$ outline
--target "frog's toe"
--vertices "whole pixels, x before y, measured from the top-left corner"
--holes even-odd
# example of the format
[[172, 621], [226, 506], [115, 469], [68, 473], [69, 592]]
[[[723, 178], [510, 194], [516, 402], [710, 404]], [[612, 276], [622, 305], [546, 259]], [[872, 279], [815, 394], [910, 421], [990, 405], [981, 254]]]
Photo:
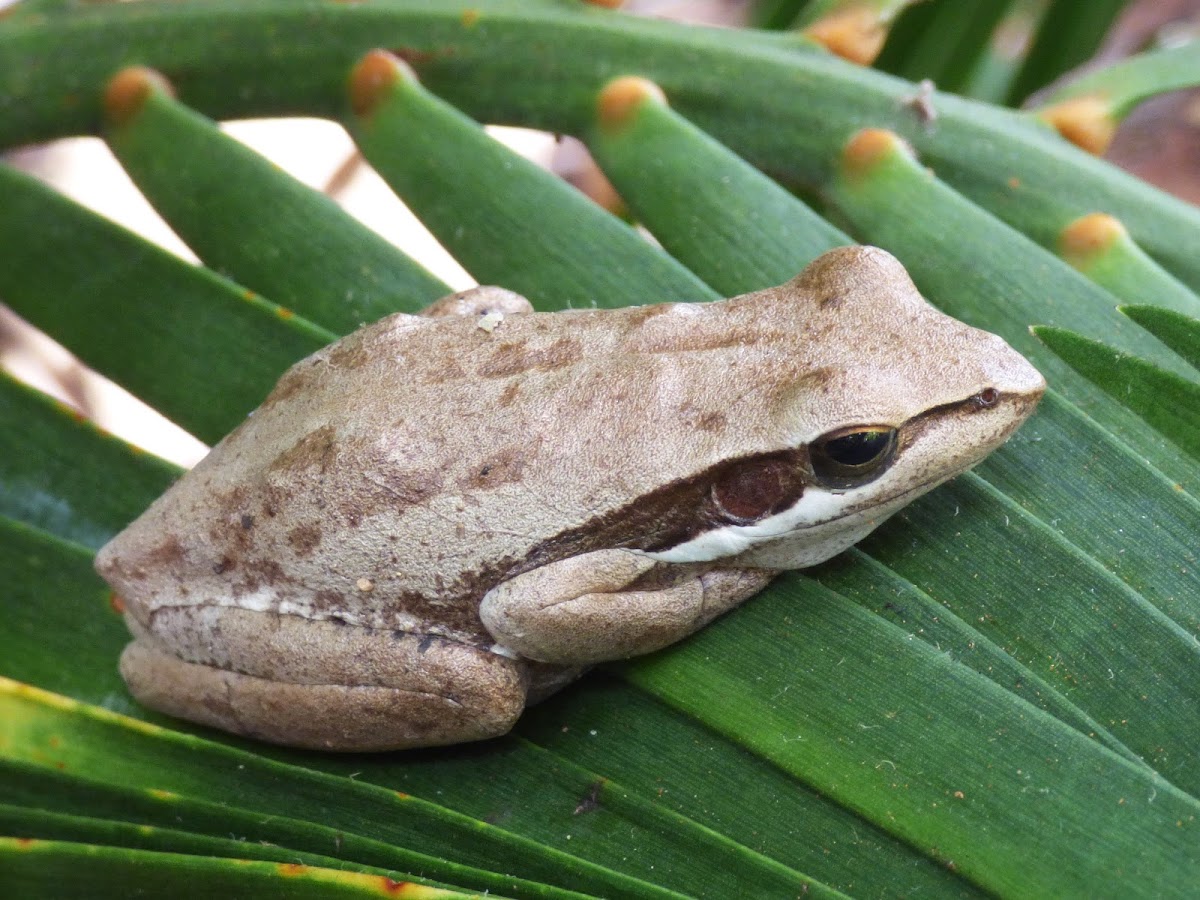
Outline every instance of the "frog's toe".
[[[442, 745], [485, 739], [507, 733], [525, 708], [528, 677], [524, 663], [450, 640], [326, 623], [305, 622], [297, 631], [305, 636], [304, 647], [288, 646], [284, 629], [259, 629], [259, 661], [276, 656], [281, 665], [242, 666], [236, 648], [223, 659], [185, 659], [153, 635], [139, 629], [121, 657], [121, 673], [133, 695], [146, 706], [168, 714], [257, 739], [285, 745], [323, 750], [362, 752]], [[309, 642], [313, 625], [336, 629], [337, 642]]]

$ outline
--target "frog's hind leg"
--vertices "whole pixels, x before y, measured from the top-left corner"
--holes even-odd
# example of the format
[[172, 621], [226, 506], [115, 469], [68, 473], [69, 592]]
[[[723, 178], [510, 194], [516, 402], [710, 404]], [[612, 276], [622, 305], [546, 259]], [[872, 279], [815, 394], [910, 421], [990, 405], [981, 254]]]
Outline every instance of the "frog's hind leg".
[[[524, 709], [528, 679], [524, 663], [441, 637], [371, 629], [272, 613], [224, 608], [218, 624], [190, 619], [205, 615], [203, 608], [159, 609], [152, 633], [130, 616], [126, 616], [135, 639], [122, 654], [120, 670], [134, 696], [144, 705], [165, 713], [268, 742], [322, 750], [379, 751], [479, 740], [507, 733]], [[214, 627], [220, 631], [220, 641], [212, 640]]]
[[480, 617], [502, 650], [528, 659], [561, 665], [586, 665], [639, 655], [664, 647], [689, 635], [764, 587], [778, 573], [762, 569], [740, 568], [712, 568], [711, 564], [666, 564], [634, 551], [614, 549], [592, 552], [555, 562], [516, 576], [488, 591], [481, 604]]

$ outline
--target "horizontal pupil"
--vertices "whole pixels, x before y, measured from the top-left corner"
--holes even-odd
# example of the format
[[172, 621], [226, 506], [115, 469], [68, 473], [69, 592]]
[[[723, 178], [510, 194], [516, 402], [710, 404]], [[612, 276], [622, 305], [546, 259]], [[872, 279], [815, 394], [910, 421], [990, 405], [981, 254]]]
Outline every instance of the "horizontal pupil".
[[840, 464], [848, 466], [857, 466], [866, 464], [874, 460], [887, 445], [889, 440], [889, 433], [881, 431], [861, 431], [830, 440], [824, 444], [824, 448], [829, 457]]

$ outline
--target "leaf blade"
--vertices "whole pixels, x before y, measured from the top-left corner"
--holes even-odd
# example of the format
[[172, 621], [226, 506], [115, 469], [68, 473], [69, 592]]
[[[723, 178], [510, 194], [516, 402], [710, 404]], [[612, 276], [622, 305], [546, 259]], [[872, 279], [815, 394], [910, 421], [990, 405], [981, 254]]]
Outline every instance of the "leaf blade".
[[[523, 294], [538, 308], [617, 306], [667, 299], [710, 300], [717, 295], [681, 264], [646, 242], [635, 231], [558, 179], [493, 140], [466, 116], [423, 89], [407, 66], [391, 55], [377, 52], [365, 56], [351, 76], [352, 103], [358, 113], [347, 123], [364, 155], [461, 263], [482, 282], [502, 284]], [[504, 172], [504, 179], [494, 179], [494, 172]]]
[[[1150, 884], [1165, 890], [1164, 878], [1187, 872], [1194, 878], [1200, 855], [1176, 823], [1194, 821], [1198, 802], [1034, 708], [1012, 701], [1011, 696], [933, 650], [916, 647], [898, 630], [832, 594], [791, 611], [779, 608], [787, 586], [770, 601], [751, 604], [726, 621], [726, 630], [761, 635], [755, 642], [771, 655], [782, 620], [798, 632], [821, 635], [802, 665], [769, 665], [754, 678], [755, 690], [746, 692], [745, 660], [706, 652], [708, 633], [666, 653], [630, 664], [629, 677], [667, 702], [729, 733], [785, 769], [947, 863], [984, 889], [1004, 895], [1034, 882], [1059, 896], [1079, 896], [1080, 885], [1116, 877], [1126, 884]], [[1140, 833], [1123, 851], [1099, 856], [1079, 843], [1064, 845], [1027, 825], [1039, 819], [1037, 787], [1056, 784], [1055, 816], [1120, 843]], [[931, 737], [947, 720], [978, 721], [982, 712], [998, 742]], [[803, 685], [827, 682], [844, 700], [839, 712], [824, 707], [818, 717], [803, 707]], [[1035, 791], [996, 799], [997, 773], [1025, 780]], [[869, 697], [882, 700], [873, 710], [895, 710], [894, 717], [864, 721], [856, 700]], [[913, 697], [912, 684], [942, 685], [938, 694]], [[729, 711], [721, 722], [711, 719], [714, 707]], [[1171, 812], [1155, 805], [1169, 793]], [[870, 630], [871, 642], [858, 639], [863, 629]], [[955, 730], [961, 739], [973, 729]]]
[[1200, 459], [1200, 385], [1133, 355], [1114, 350], [1104, 343], [1086, 338], [1068, 329], [1038, 325], [1033, 333], [1070, 365], [1116, 400], [1132, 410], [1192, 458]]
[[122, 71], [108, 84], [106, 141], [137, 186], [195, 253], [214, 271], [223, 272], [334, 333], [344, 333], [396, 311], [414, 312], [451, 290], [369, 228], [357, 222], [329, 198], [301, 184], [171, 96], [169, 85], [157, 73], [133, 67]]
[[1134, 305], [1120, 308], [1121, 312], [1146, 329], [1195, 367], [1200, 369], [1200, 323], [1195, 319], [1172, 310], [1153, 306]]
[[[0, 271], [0, 292], [14, 310], [75, 352], [85, 362], [137, 394], [206, 442], [215, 442], [259, 404], [283, 369], [329, 342], [334, 335], [204, 270], [190, 265], [66, 199], [27, 176], [0, 165], [0, 239], [11, 253]], [[141, 338], [139, 353], [128, 353], [128, 336], [132, 330]], [[219, 346], [221, 359], [213, 359], [208, 350]]]

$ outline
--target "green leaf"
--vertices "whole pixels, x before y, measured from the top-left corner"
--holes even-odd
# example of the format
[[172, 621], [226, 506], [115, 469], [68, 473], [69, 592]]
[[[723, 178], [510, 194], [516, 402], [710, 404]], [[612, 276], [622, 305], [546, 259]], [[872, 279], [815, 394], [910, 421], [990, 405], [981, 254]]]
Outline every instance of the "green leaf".
[[330, 199], [302, 185], [222, 131], [215, 124], [173, 100], [165, 83], [155, 73], [135, 68], [120, 72], [108, 85], [106, 109], [109, 122], [106, 135], [110, 148], [141, 190], [196, 254], [209, 266], [336, 333], [344, 333], [399, 309], [413, 313], [450, 290], [372, 230], [354, 220]]
[[353, 72], [350, 90], [355, 113], [348, 126], [367, 159], [440, 240], [482, 284], [502, 284], [525, 295], [539, 309], [579, 306], [618, 306], [658, 299], [707, 300], [717, 296], [689, 271], [662, 252], [654, 252], [632, 228], [592, 203], [564, 182], [490, 138], [478, 125], [422, 88], [408, 68], [396, 58], [381, 52], [368, 55]]
[[440, 887], [450, 887], [417, 874], [432, 871], [455, 879], [458, 886], [516, 897], [532, 897], [550, 900], [581, 900], [585, 895], [449, 862], [317, 823], [275, 814], [269, 816], [228, 805], [197, 800], [160, 789], [134, 789], [84, 778], [42, 765], [7, 760], [0, 764], [0, 782], [6, 802], [0, 805], [0, 833], [47, 840], [66, 840], [135, 849], [335, 867]]
[[[993, 454], [976, 471], [992, 485], [1006, 493], [1020, 508], [1031, 512], [1100, 565], [1151, 602], [1189, 633], [1200, 627], [1200, 597], [1195, 589], [1196, 573], [1189, 563], [1196, 555], [1195, 534], [1200, 508], [1196, 487], [1173, 481], [1147, 463], [1144, 457], [1096, 426], [1095, 421], [1054, 393], [1044, 397], [1038, 414], [1004, 447], [1005, 452]], [[957, 506], [943, 507], [940, 514], [960, 518]]]
[[1024, 57], [1023, 63], [1010, 88], [1007, 104], [1017, 106], [1033, 92], [1047, 85], [1068, 71], [1084, 63], [1093, 56], [1118, 15], [1127, 4], [1127, 0], [1095, 0], [1084, 5], [1067, 0], [1051, 0], [1038, 23], [1032, 46]]
[[[93, 572], [91, 549], [72, 544], [10, 519], [0, 517], [0, 568], [6, 588], [3, 597], [6, 626], [0, 634], [4, 675], [37, 684], [50, 684], [55, 689], [124, 712], [134, 707], [115, 670], [113, 652], [127, 641], [126, 628], [118, 616], [119, 602], [109, 599], [108, 589]], [[11, 753], [6, 727], [5, 758]]]
[[1164, 309], [1200, 312], [1200, 297], [1168, 273], [1134, 242], [1119, 220], [1101, 213], [1093, 213], [1072, 222], [1064, 229], [1057, 251], [1068, 263], [1120, 300], [1136, 303], [1152, 300]]
[[[1121, 121], [1138, 105], [1151, 97], [1171, 91], [1193, 87], [1200, 84], [1200, 56], [1194, 43], [1186, 43], [1179, 46], [1137, 54], [1085, 74], [1045, 97], [1040, 108], [1044, 109], [1067, 100], [1083, 97], [1096, 97], [1102, 101], [1115, 121]], [[1114, 0], [1107, 0], [1115, 6], [1122, 5]], [[1058, 5], [1063, 8], [1069, 4], [1063, 2]]]
[[0, 709], [8, 727], [6, 756], [19, 761], [53, 766], [132, 787], [199, 796], [261, 813], [274, 814], [280, 797], [285, 795], [292, 816], [319, 821], [340, 831], [398, 845], [433, 858], [444, 858], [456, 864], [444, 870], [432, 869], [429, 874], [447, 882], [470, 866], [500, 873], [517, 866], [528, 878], [554, 883], [569, 880], [575, 888], [602, 896], [675, 897], [674, 893], [593, 864], [417, 797], [350, 779], [325, 775], [132, 719], [0, 678]]
[[1194, 459], [1200, 459], [1200, 383], [1186, 379], [1138, 357], [1115, 350], [1104, 343], [1086, 338], [1067, 329], [1042, 326], [1034, 329], [1034, 334], [1070, 365], [1122, 404], [1132, 410]]
[[143, 510], [148, 500], [166, 489], [180, 470], [144, 453], [136, 453], [125, 443], [102, 433], [74, 411], [0, 372], [0, 516], [17, 519], [65, 539], [97, 549]]
[[408, 900], [452, 900], [476, 895], [396, 881], [390, 878], [289, 863], [273, 863], [224, 858], [123, 849], [61, 841], [0, 837], [0, 887], [7, 895], [27, 898], [85, 896], [100, 898], [129, 896], [130, 887], [143, 895], [201, 899], [216, 896], [252, 896], [266, 900], [273, 898], [340, 898], [393, 897]]
[[988, 609], [972, 609], [970, 617], [959, 615], [915, 584], [890, 572], [879, 562], [861, 550], [853, 549], [815, 574], [821, 583], [967, 666], [1029, 703], [1051, 714], [1061, 722], [1094, 739], [1129, 761], [1150, 771], [1149, 765], [1095, 718], [1086, 712], [1048, 680], [1017, 659], [970, 622], [974, 620], [985, 624], [996, 616]]
[[[520, 723], [521, 734], [558, 754], [612, 777], [639, 795], [672, 809], [852, 896], [883, 896], [902, 883], [914, 892], [941, 897], [977, 895], [975, 891], [947, 868], [831, 799], [807, 779], [795, 778], [745, 747], [739, 735], [724, 737], [629, 684], [597, 676], [587, 678], [569, 692], [529, 711]], [[439, 767], [439, 761], [429, 761], [428, 768]]]
[[[1159, 346], [1117, 313], [1111, 297], [1062, 262], [937, 179], [895, 134], [873, 129], [855, 134], [843, 152], [841, 165], [827, 191], [831, 202], [863, 238], [897, 250], [918, 283], [948, 312], [1000, 333], [1013, 345], [1040, 362], [1046, 356], [1018, 323], [1037, 319], [1096, 332], [1131, 349], [1162, 355]], [[1189, 293], [1169, 298], [1186, 312], [1200, 311], [1200, 299]], [[890, 212], [899, 203], [908, 214], [900, 218]], [[1027, 261], [1021, 268], [1007, 264], [1016, 258]]]
[[[1198, 724], [1200, 697], [1192, 672], [1200, 662], [1200, 653], [1189, 630], [1057, 533], [1049, 521], [1037, 521], [993, 488], [976, 489], [968, 475], [944, 487], [928, 502], [917, 502], [897, 515], [897, 527], [876, 533], [861, 546], [978, 629], [1112, 732], [1120, 741], [1186, 791], [1200, 791], [1199, 773], [1181, 761], [1189, 755], [1188, 736]], [[1183, 611], [1195, 619], [1195, 599], [1182, 597]], [[954, 519], [953, 530], [938, 526], [947, 520], [947, 506]], [[1035, 601], [1042, 596], [1054, 599], [1047, 606]], [[988, 565], [978, 562], [986, 553]]]
[[875, 66], [884, 71], [914, 81], [929, 78], [943, 91], [961, 92], [970, 76], [987, 52], [997, 26], [1010, 12], [1012, 2], [991, 2], [984, 4], [963, 3], [952, 0], [934, 0], [911, 5], [897, 21]]
[[[0, 146], [88, 131], [98, 119], [102, 84], [134, 56], [164, 73], [187, 103], [218, 119], [296, 112], [335, 117], [342, 113], [345, 70], [370, 47], [399, 47], [429, 89], [476, 119], [578, 134], [586, 129], [595, 92], [612, 77], [637, 73], [661, 85], [677, 110], [755, 164], [787, 181], [821, 187], [846, 139], [865, 125], [889, 128], [907, 137], [944, 180], [1045, 246], [1053, 246], [1066, 223], [1098, 209], [1119, 217], [1144, 249], [1194, 289], [1200, 287], [1200, 212], [1075, 148], [1021, 115], [947, 95], [937, 95], [935, 128], [912, 113], [913, 84], [840, 61], [775, 33], [699, 28], [608, 13], [593, 6], [555, 0], [478, 0], [469, 4], [436, 0], [393, 0], [386, 4], [331, 4], [318, 0], [261, 0], [249, 6], [237, 0], [89, 5], [62, 17], [0, 27], [0, 84], [7, 86], [11, 114], [0, 121]], [[70, 59], [70, 66], [44, 66], [45, 59]]]
[[1160, 340], [1195, 367], [1200, 369], [1200, 322], [1179, 312], [1154, 306], [1135, 305], [1120, 307], [1120, 311], [1156, 336]]
[[905, 8], [921, 0], [809, 0], [796, 18], [796, 27], [807, 24], [845, 12], [853, 13], [864, 9], [870, 11], [874, 18], [887, 22], [893, 19]]
[[788, 281], [822, 252], [852, 241], [785, 190], [667, 107], [657, 86], [640, 79], [620, 79], [606, 86], [597, 100], [597, 120], [588, 132], [588, 147], [637, 217], [673, 255], [718, 291], [731, 296]]
[[749, 20], [754, 27], [772, 29], [785, 29], [793, 23], [803, 7], [809, 5], [807, 0], [757, 0], [750, 5]]
[[[704, 633], [674, 651], [631, 663], [631, 679], [721, 731], [850, 808], [870, 812], [901, 837], [922, 848], [971, 881], [999, 894], [1016, 894], [1034, 883], [1049, 896], [1076, 896], [1080, 885], [1114, 880], [1155, 884], [1160, 890], [1179, 873], [1200, 874], [1200, 853], [1190, 831], [1200, 810], [1198, 801], [1029, 705], [1018, 702], [987, 679], [831, 592], [797, 606], [790, 575], [783, 585], [725, 622], [721, 634]], [[1069, 833], [1105, 834], [1105, 853], [1099, 853], [1087, 842], [1058, 842], [1030, 824], [1049, 814]], [[752, 657], [722, 653], [732, 633], [760, 651]], [[836, 696], [841, 702], [814, 709], [808, 700], [816, 693]]]
[[[150, 403], [204, 441], [215, 442], [262, 401], [269, 387], [288, 365], [332, 340], [335, 335], [295, 316], [206, 270], [192, 266], [65, 198], [26, 175], [0, 165], [0, 241], [7, 250], [6, 263], [0, 267], [0, 293], [10, 307], [76, 353], [83, 361]], [[213, 346], [223, 346], [231, 363], [228, 367], [214, 366], [203, 350]], [[143, 337], [137, 353], [128, 352], [131, 333]]]

